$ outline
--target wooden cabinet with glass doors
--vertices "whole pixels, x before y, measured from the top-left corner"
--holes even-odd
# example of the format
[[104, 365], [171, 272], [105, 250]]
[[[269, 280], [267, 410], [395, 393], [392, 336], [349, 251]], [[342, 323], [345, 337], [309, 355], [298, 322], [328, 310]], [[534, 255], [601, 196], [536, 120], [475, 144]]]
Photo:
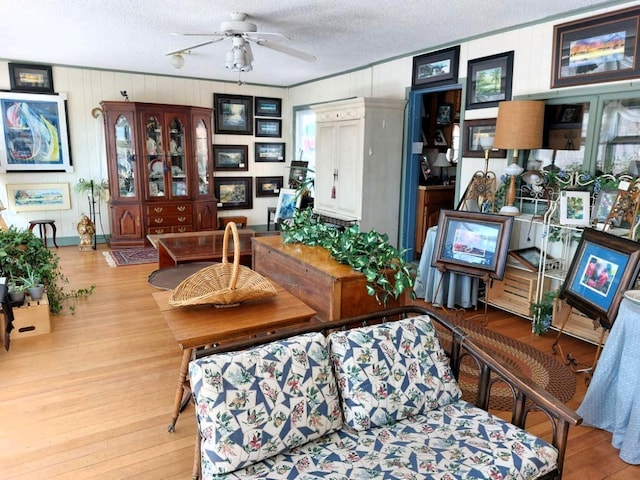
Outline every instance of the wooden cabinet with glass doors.
[[123, 247], [144, 245], [148, 234], [175, 233], [215, 229], [217, 225], [217, 203], [213, 193], [211, 145], [211, 126], [212, 110], [206, 108], [131, 102], [102, 102], [106, 135], [110, 193], [110, 206], [111, 246]]

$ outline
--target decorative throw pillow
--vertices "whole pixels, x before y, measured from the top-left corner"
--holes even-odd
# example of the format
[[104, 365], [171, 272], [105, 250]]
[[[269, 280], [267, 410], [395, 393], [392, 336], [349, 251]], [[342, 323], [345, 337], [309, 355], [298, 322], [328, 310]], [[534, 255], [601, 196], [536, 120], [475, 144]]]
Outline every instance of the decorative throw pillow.
[[458, 401], [461, 392], [449, 366], [449, 360], [439, 343], [433, 324], [428, 316], [420, 316], [385, 324], [332, 333], [329, 337], [332, 358], [342, 399], [345, 421], [352, 429], [363, 430], [377, 426], [381, 426]]
[[217, 474], [230, 472], [277, 454], [288, 448], [303, 444], [341, 427], [342, 421], [335, 379], [330, 364], [326, 338], [320, 333], [312, 333], [264, 345], [247, 351], [219, 354], [192, 361], [189, 370], [190, 380], [196, 404], [198, 424], [202, 438], [201, 448], [203, 473]]

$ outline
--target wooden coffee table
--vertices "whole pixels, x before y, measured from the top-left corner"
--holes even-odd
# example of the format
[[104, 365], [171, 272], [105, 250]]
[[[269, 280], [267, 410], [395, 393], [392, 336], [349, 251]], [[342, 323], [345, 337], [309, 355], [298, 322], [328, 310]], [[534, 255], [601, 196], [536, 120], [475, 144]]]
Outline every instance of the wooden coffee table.
[[249, 338], [309, 322], [316, 312], [274, 282], [278, 295], [265, 300], [244, 303], [236, 307], [218, 308], [212, 305], [206, 305], [191, 307], [172, 307], [169, 302], [172, 291], [163, 291], [152, 294], [179, 347], [183, 350], [182, 362], [180, 368], [174, 406], [172, 421], [168, 428], [170, 432], [173, 431], [187, 392], [187, 398], [191, 392], [186, 382], [189, 362], [194, 348], [223, 343], [232, 339]]
[[[158, 251], [158, 265], [160, 269], [184, 263], [206, 261], [222, 261], [222, 255], [224, 231], [204, 231], [202, 232], [182, 233], [159, 235], [154, 238], [155, 244]], [[240, 264], [251, 267], [251, 255], [252, 251], [251, 240], [255, 235], [254, 230], [242, 229], [238, 231], [240, 242]], [[232, 263], [234, 251], [233, 238], [229, 237], [228, 260]]]

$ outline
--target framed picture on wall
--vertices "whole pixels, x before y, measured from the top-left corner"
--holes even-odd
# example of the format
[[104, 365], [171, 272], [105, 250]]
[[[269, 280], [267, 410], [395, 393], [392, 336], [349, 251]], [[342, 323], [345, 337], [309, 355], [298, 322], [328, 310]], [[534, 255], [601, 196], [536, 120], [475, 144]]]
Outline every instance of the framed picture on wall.
[[27, 64], [9, 63], [10, 86], [12, 91], [32, 93], [54, 93], [52, 73], [52, 67], [48, 65]]
[[255, 137], [268, 137], [281, 138], [282, 121], [279, 119], [255, 118]]
[[512, 79], [513, 71], [514, 51], [510, 51], [494, 55], [475, 59], [468, 61], [467, 78], [467, 85], [466, 108], [471, 109], [493, 107], [497, 106], [500, 101], [510, 100], [512, 95]]
[[412, 89], [424, 88], [429, 87], [457, 83], [458, 79], [460, 45], [453, 47], [413, 57]]
[[248, 146], [244, 145], [213, 145], [214, 169], [216, 171], [248, 171]]
[[638, 49], [638, 40], [640, 24], [640, 6], [630, 8], [554, 26], [551, 88], [555, 88], [636, 78], [640, 75], [640, 61]]
[[252, 204], [253, 193], [252, 184], [252, 177], [214, 177], [214, 194], [218, 201], [218, 209], [252, 209]]
[[619, 305], [626, 290], [632, 289], [639, 272], [640, 248], [640, 243], [593, 229], [585, 229], [583, 233], [561, 289], [559, 296], [565, 299], [567, 303], [593, 318], [597, 317], [604, 328], [610, 328], [615, 320]]
[[256, 142], [254, 146], [255, 150], [255, 162], [285, 162], [285, 143], [268, 143]]
[[[471, 157], [484, 158], [484, 151], [480, 141], [485, 137], [495, 138], [496, 118], [490, 119], [466, 120], [464, 122], [463, 146], [462, 153], [462, 157]], [[507, 151], [503, 149], [491, 149], [490, 158], [506, 158]]]
[[274, 177], [256, 177], [256, 197], [263, 197], [278, 196], [283, 186], [283, 176], [276, 176]]
[[282, 100], [279, 98], [259, 97], [255, 97], [255, 116], [274, 117], [281, 117], [282, 113]]
[[214, 116], [215, 134], [222, 134], [253, 135], [253, 97], [241, 95], [226, 95], [214, 93]]
[[50, 210], [67, 210], [71, 209], [70, 194], [69, 183], [43, 183], [41, 184], [8, 184], [6, 188], [9, 206], [9, 209], [15, 212], [22, 212]]
[[2, 142], [0, 149], [0, 172], [25, 171], [72, 171], [68, 137], [66, 106], [66, 98], [65, 94], [55, 95], [8, 92], [0, 92], [0, 138]]

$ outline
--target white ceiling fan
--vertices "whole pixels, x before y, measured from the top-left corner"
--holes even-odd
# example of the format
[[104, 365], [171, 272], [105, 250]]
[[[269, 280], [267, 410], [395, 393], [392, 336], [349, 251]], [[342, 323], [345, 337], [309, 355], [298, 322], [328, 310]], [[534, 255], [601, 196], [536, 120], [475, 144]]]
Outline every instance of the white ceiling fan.
[[166, 55], [172, 57], [171, 62], [175, 68], [181, 68], [184, 64], [183, 54], [188, 53], [195, 49], [228, 39], [232, 40], [232, 47], [226, 55], [225, 67], [233, 71], [244, 72], [252, 70], [253, 55], [251, 49], [251, 43], [267, 48], [310, 62], [316, 61], [316, 57], [312, 55], [267, 39], [266, 37], [288, 39], [285, 35], [277, 33], [258, 32], [256, 24], [246, 21], [248, 14], [234, 11], [231, 15], [231, 21], [222, 22], [219, 32], [203, 33], [173, 34], [176, 35], [210, 37], [215, 37], [210, 40], [167, 53]]

